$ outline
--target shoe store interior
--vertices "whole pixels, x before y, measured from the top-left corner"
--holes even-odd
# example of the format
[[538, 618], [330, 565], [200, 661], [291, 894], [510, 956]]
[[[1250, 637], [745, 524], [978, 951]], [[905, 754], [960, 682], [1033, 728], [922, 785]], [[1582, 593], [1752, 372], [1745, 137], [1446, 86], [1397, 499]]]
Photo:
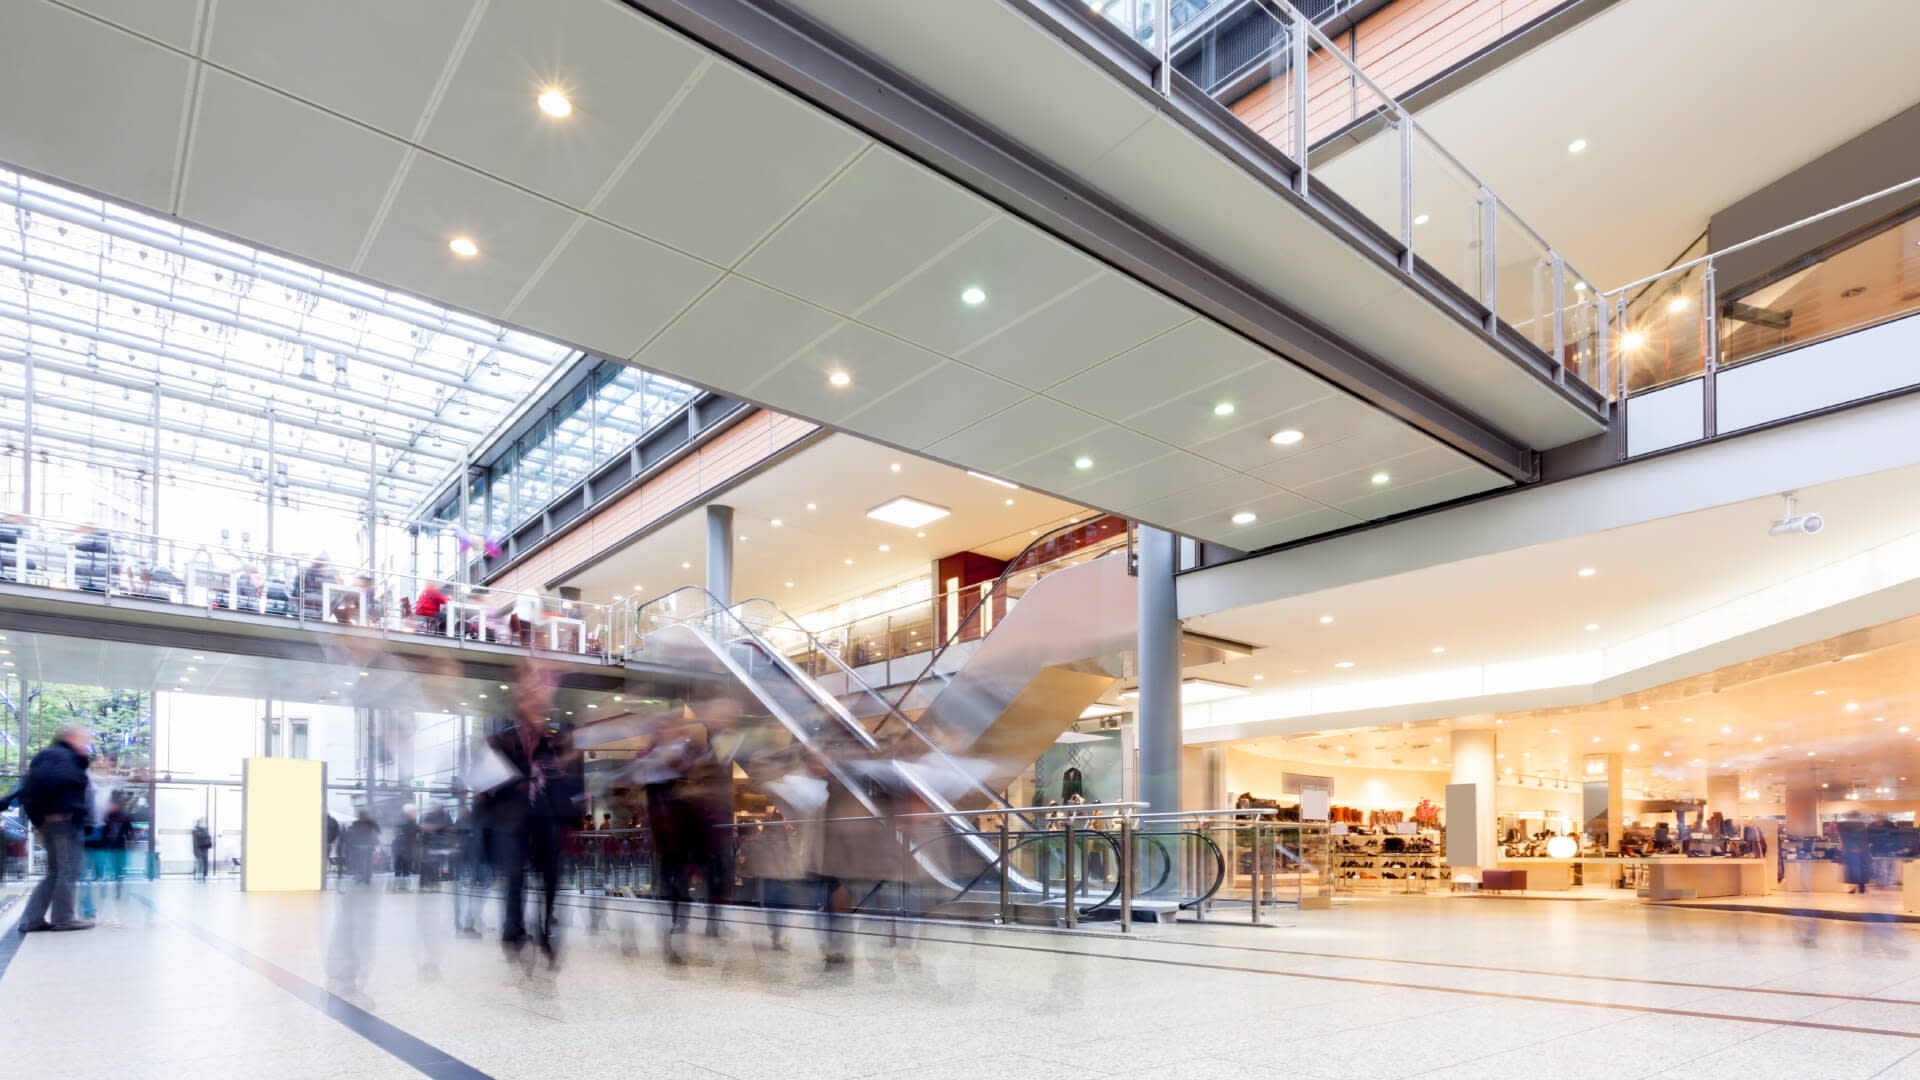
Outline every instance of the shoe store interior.
[[[1230, 805], [1270, 808], [1280, 821], [1326, 822], [1332, 894], [1343, 899], [1419, 895], [1452, 901], [1523, 896], [1596, 901], [1684, 904], [1732, 910], [1822, 913], [1920, 921], [1920, 706], [1909, 675], [1920, 662], [1919, 616], [1865, 628], [1693, 677], [1588, 704], [1434, 718], [1189, 744], [1189, 761]], [[1494, 776], [1492, 807], [1473, 801], [1476, 777]]]

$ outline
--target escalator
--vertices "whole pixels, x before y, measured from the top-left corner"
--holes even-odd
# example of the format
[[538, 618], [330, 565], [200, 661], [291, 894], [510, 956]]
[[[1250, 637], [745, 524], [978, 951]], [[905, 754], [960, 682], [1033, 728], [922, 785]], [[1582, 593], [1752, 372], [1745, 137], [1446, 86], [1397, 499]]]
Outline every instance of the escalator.
[[[764, 788], [794, 766], [793, 747], [817, 751], [831, 763], [832, 782], [855, 794], [869, 813], [883, 817], [888, 801], [874, 790], [908, 791], [913, 802], [936, 815], [897, 831], [911, 864], [942, 890], [944, 907], [989, 903], [983, 892], [997, 893], [1003, 863], [1015, 906], [1058, 911], [1069, 875], [1060, 811], [1012, 808], [1000, 793], [1122, 676], [1137, 634], [1137, 598], [1125, 534], [1056, 555], [1073, 525], [1037, 539], [1013, 561], [943, 641], [913, 682], [884, 696], [770, 600], [749, 600], [725, 609], [702, 589], [683, 589], [633, 608], [634, 660], [744, 691], [744, 715], [762, 722], [736, 763]], [[1138, 896], [1173, 895], [1172, 908], [1192, 907], [1212, 896], [1224, 877], [1224, 860], [1208, 838], [1158, 834], [1141, 838], [1136, 860]], [[1115, 904], [1119, 891], [1117, 840], [1089, 819], [1077, 827], [1071, 862], [1076, 909], [1092, 915]], [[1223, 658], [1234, 646], [1188, 635], [1189, 663]], [[1005, 813], [1012, 838], [1003, 842], [996, 823], [962, 812]]]

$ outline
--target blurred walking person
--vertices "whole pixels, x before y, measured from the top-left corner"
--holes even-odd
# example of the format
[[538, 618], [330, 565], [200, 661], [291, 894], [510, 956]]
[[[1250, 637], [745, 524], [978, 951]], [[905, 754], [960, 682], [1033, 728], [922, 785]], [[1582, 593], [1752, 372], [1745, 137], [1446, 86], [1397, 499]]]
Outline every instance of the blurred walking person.
[[371, 968], [375, 893], [371, 886], [375, 854], [378, 848], [380, 831], [367, 807], [362, 806], [341, 837], [345, 866], [327, 963], [328, 978], [338, 988], [357, 992], [362, 987]]
[[417, 871], [421, 834], [417, 816], [417, 808], [410, 804], [403, 808], [401, 820], [395, 827], [391, 850], [391, 859], [393, 871], [392, 888], [398, 891], [405, 891], [411, 887], [408, 881]]
[[[109, 925], [117, 925], [123, 920], [125, 871], [127, 848], [132, 828], [132, 818], [127, 806], [125, 790], [114, 790], [109, 796], [108, 804], [97, 823], [89, 829], [84, 845], [89, 869], [89, 887], [83, 898], [83, 916], [92, 919], [110, 898], [113, 903], [114, 918], [108, 920]], [[95, 905], [99, 894], [99, 908]]]
[[549, 725], [552, 691], [548, 674], [531, 665], [522, 671], [515, 685], [513, 727], [489, 739], [492, 748], [512, 770], [513, 777], [494, 791], [489, 799], [498, 871], [505, 874], [502, 941], [509, 953], [519, 953], [529, 940], [525, 911], [525, 875], [529, 864], [541, 878], [542, 906], [536, 941], [552, 967], [558, 964], [555, 907], [561, 864], [564, 823], [578, 816], [576, 799], [582, 792], [574, 753], [561, 735]]
[[75, 725], [65, 725], [58, 732], [55, 742], [36, 754], [29, 765], [22, 802], [30, 822], [39, 830], [47, 855], [47, 873], [28, 898], [19, 926], [20, 931], [87, 929], [94, 925], [92, 921], [75, 917], [75, 885], [81, 853], [81, 829], [88, 815], [88, 733]]
[[210, 852], [213, 846], [213, 839], [203, 818], [195, 822], [192, 832], [192, 845], [195, 864], [194, 878], [198, 881], [208, 881], [210, 871], [209, 864]]

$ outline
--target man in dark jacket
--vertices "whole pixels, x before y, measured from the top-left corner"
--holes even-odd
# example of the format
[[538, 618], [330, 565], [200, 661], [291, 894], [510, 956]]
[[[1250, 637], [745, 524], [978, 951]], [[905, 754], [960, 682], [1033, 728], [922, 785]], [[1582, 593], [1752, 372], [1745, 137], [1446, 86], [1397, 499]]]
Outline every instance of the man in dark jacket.
[[531, 665], [516, 677], [513, 726], [488, 740], [513, 771], [514, 779], [492, 792], [489, 802], [496, 869], [505, 875], [502, 936], [508, 951], [518, 953], [528, 938], [524, 915], [524, 870], [530, 864], [541, 876], [542, 900], [538, 942], [551, 964], [557, 963], [554, 918], [563, 837], [562, 822], [577, 816], [582, 783], [578, 758], [563, 735], [551, 727], [548, 717], [553, 695], [551, 675]]
[[75, 930], [93, 927], [93, 921], [75, 918], [75, 881], [81, 850], [80, 829], [88, 819], [88, 735], [83, 729], [69, 725], [62, 727], [55, 742], [35, 755], [29, 766], [23, 802], [28, 818], [39, 831], [47, 854], [47, 872], [28, 899], [18, 928], [23, 932], [42, 930]]

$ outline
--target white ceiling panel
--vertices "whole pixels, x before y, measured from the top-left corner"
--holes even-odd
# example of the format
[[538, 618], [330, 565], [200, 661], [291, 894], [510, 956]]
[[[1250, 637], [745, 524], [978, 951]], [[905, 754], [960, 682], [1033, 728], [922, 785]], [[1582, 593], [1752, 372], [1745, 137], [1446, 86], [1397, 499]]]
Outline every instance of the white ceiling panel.
[[[863, 313], [863, 321], [950, 356], [1093, 276], [1100, 268], [1092, 260], [1023, 222], [1003, 216], [914, 275]], [[975, 306], [963, 302], [961, 294], [972, 287], [984, 290], [985, 300]]]
[[11, 163], [147, 206], [170, 210], [175, 153], [187, 102], [190, 62], [185, 57], [89, 17], [40, 0], [9, 0], [0, 23], [0, 99], [17, 104], [0, 110], [0, 153]]
[[1330, 443], [1304, 441], [1293, 448], [1297, 451], [1252, 471], [1255, 476], [1279, 486], [1300, 490], [1306, 485], [1347, 472], [1372, 468], [1381, 462], [1429, 447], [1438, 447], [1437, 443], [1393, 419], [1377, 413], [1370, 412], [1352, 419], [1335, 434], [1341, 437]]
[[1125, 420], [1166, 401], [1170, 390], [1181, 387], [1204, 385], [1270, 361], [1271, 354], [1211, 321], [1194, 320], [1113, 358], [1050, 390], [1048, 395], [1113, 420]]
[[639, 365], [662, 372], [680, 374], [715, 389], [742, 394], [771, 367], [782, 362], [835, 327], [841, 321], [831, 313], [735, 276], [725, 277], [632, 359]]
[[[1346, 394], [1337, 393], [1275, 416], [1240, 425], [1228, 433], [1193, 445], [1190, 450], [1229, 467], [1250, 471], [1317, 449], [1356, 430], [1374, 411]], [[1302, 440], [1289, 446], [1277, 446], [1270, 441], [1272, 435], [1288, 429], [1301, 431]]]
[[1233, 526], [1229, 514], [1183, 523], [1183, 529], [1218, 537], [1220, 541], [1241, 550], [1256, 550], [1363, 524], [1364, 520], [1339, 510], [1317, 505], [1312, 505], [1296, 513], [1277, 518], [1264, 513], [1256, 522], [1243, 526]]
[[[1136, 467], [1108, 474], [1073, 489], [1076, 498], [1094, 505], [1137, 504], [1172, 498], [1183, 493], [1230, 483], [1240, 474], [1183, 451], [1176, 451], [1152, 459]], [[1256, 482], [1237, 490], [1258, 491], [1262, 486]], [[1224, 497], [1231, 493], [1224, 489], [1216, 497]]]
[[[985, 200], [887, 148], [873, 145], [739, 264], [740, 273], [842, 314], [853, 315], [997, 213]], [[835, 259], [822, 260], [821, 251], [836, 251]]]
[[1371, 520], [1430, 506], [1505, 486], [1504, 481], [1482, 467], [1469, 464], [1451, 471], [1403, 483], [1398, 472], [1389, 488], [1343, 502], [1339, 508], [1346, 512]]
[[[507, 2], [489, 4], [427, 128], [424, 144], [495, 175], [583, 210], [612, 177], [637, 141], [652, 127], [703, 58], [693, 46], [633, 12], [601, 0], [548, 0], [544, 3]], [[535, 105], [538, 95], [555, 88], [567, 95], [574, 109], [563, 120], [548, 116]]]
[[725, 63], [715, 61], [705, 71], [598, 207], [598, 215], [722, 266], [732, 266], [864, 148], [867, 141], [841, 123]]
[[329, 0], [324, 4], [299, 0], [248, 0], [217, 5], [203, 55], [213, 62], [404, 139], [414, 136], [476, 0]]
[[927, 453], [992, 473], [1000, 473], [1019, 462], [1106, 427], [1097, 417], [1044, 397], [1034, 396], [927, 447]]
[[[1191, 487], [1145, 503], [1138, 511], [1142, 518], [1171, 526], [1196, 519], [1204, 515], [1218, 515], [1226, 508], [1244, 507], [1275, 494], [1278, 489], [1236, 471], [1217, 483]], [[1193, 534], [1214, 538], [1227, 531], [1226, 527], [1212, 527], [1205, 531]], [[1216, 518], [1211, 525], [1218, 526], [1220, 522]]]
[[1028, 19], [1002, 0], [946, 0], [936, 3], [914, 3], [897, 0], [795, 0], [794, 6], [879, 55], [916, 57], [915, 77], [953, 102], [967, 100], [977, 113], [1010, 118], [1007, 135], [1071, 168], [1090, 164], [1155, 114], [1152, 105], [1131, 94], [1112, 94], [1111, 77], [1077, 54], [1063, 55], [1057, 44], [1035, 33]]
[[[180, 197], [180, 215], [286, 251], [298, 251], [330, 266], [350, 267], [408, 150], [404, 143], [217, 69], [204, 72], [192, 150]], [[284, 213], [288, 197], [300, 203], [302, 214]]]
[[[1006, 478], [1050, 491], [1069, 492], [1104, 477], [1133, 468], [1173, 452], [1173, 448], [1124, 427], [1108, 425], [1089, 433], [1073, 438], [1013, 466]], [[1084, 470], [1075, 464], [1082, 459], [1090, 463]]]
[[509, 315], [514, 322], [536, 331], [565, 336], [584, 347], [613, 357], [630, 357], [717, 280], [723, 271], [676, 251], [592, 219], [585, 220]]
[[1125, 350], [1194, 318], [1193, 312], [1130, 279], [1109, 271], [1103, 272], [958, 354], [968, 364], [1041, 391]]
[[[946, 362], [932, 353], [859, 324], [847, 321], [747, 388], [755, 399], [782, 401], [802, 413], [828, 423], [839, 423], [852, 413], [867, 406]], [[845, 387], [833, 386], [829, 377], [835, 373], [845, 373], [852, 379]]]
[[1026, 396], [1018, 386], [951, 360], [847, 418], [847, 425], [869, 436], [897, 445], [917, 450], [1011, 406]]
[[[1452, 450], [1435, 446], [1392, 457], [1377, 459], [1363, 466], [1318, 480], [1289, 486], [1294, 491], [1328, 505], [1348, 510], [1364, 500], [1380, 498], [1395, 487], [1420, 483], [1458, 470], [1466, 465], [1465, 459]], [[1375, 482], [1381, 476], [1387, 477], [1384, 481]]]
[[[576, 216], [555, 204], [438, 157], [415, 152], [395, 198], [357, 270], [488, 316], [499, 317], [560, 241]], [[470, 237], [480, 250], [474, 258], [459, 258], [449, 251], [449, 241], [456, 236]]]
[[[1266, 420], [1333, 395], [1332, 387], [1291, 364], [1267, 361], [1182, 395], [1127, 420], [1129, 426], [1174, 445], [1189, 446], [1210, 441], [1251, 419]], [[1223, 417], [1215, 410], [1230, 405], [1232, 411]]]
[[67, 6], [88, 12], [142, 35], [183, 51], [193, 51], [203, 0], [63, 0]]

